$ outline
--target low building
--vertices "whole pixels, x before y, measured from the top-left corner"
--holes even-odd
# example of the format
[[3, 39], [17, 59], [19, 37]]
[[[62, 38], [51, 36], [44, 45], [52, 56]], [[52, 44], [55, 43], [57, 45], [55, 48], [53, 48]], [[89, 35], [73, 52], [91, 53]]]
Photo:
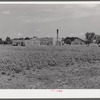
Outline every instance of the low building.
[[45, 37], [43, 38], [39, 38], [40, 42], [40, 45], [45, 45], [52, 46], [53, 44], [53, 38], [51, 37]]
[[32, 39], [25, 40], [25, 46], [40, 46], [40, 40], [37, 38], [30, 38]]
[[56, 45], [54, 46], [61, 46], [62, 44], [62, 42], [60, 41], [56, 41]]
[[86, 44], [86, 41], [81, 39], [82, 38], [74, 37], [65, 37], [67, 38], [63, 38], [62, 43], [64, 46], [65, 44], [72, 45], [79, 45]]
[[12, 45], [15, 46], [25, 46], [25, 40], [24, 39], [20, 39], [14, 38], [16, 39], [12, 39]]
[[32, 38], [22, 39], [13, 39], [12, 41], [12, 45], [14, 46], [18, 46], [18, 45], [22, 46], [26, 45], [24, 46], [36, 46], [45, 45], [52, 46], [53, 44], [53, 38], [52, 37], [48, 37], [40, 38], [34, 37], [36, 38]]
[[79, 38], [75, 38], [71, 43], [73, 45], [81, 45], [85, 44], [85, 41]]

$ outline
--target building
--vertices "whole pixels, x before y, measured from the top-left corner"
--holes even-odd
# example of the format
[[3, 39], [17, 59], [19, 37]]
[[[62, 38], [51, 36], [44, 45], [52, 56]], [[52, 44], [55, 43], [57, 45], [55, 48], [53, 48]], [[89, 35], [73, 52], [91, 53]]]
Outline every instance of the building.
[[45, 37], [43, 38], [39, 38], [40, 42], [40, 45], [45, 45], [52, 46], [53, 44], [53, 38], [51, 37]]
[[70, 44], [75, 45], [79, 45], [86, 44], [86, 41], [81, 39], [77, 37], [65, 37], [67, 38], [63, 38], [62, 43], [65, 44], [72, 45]]
[[61, 46], [62, 44], [61, 38], [58, 39], [60, 40], [55, 41], [55, 46]]
[[45, 45], [52, 46], [54, 41], [53, 42], [53, 38], [52, 37], [48, 37], [40, 38], [35, 37], [33, 38], [21, 39], [23, 38], [18, 39], [16, 38], [12, 40], [12, 45], [15, 46], [36, 46]]
[[25, 40], [25, 46], [35, 46], [46, 45], [50, 46], [53, 45], [53, 38], [45, 37], [43, 38], [32, 38], [28, 40]]
[[30, 38], [32, 39], [25, 40], [25, 46], [40, 46], [40, 42], [39, 38]]
[[75, 38], [71, 43], [73, 45], [81, 45], [85, 44], [85, 41], [79, 38]]
[[25, 40], [21, 38], [17, 39], [17, 38], [13, 39], [12, 40], [12, 45], [15, 46], [25, 46]]

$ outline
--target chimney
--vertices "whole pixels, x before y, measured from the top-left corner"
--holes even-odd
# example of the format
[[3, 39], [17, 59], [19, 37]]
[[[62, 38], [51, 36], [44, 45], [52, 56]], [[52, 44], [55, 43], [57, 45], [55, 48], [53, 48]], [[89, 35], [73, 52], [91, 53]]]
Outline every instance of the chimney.
[[57, 29], [57, 43], [58, 41], [59, 29]]

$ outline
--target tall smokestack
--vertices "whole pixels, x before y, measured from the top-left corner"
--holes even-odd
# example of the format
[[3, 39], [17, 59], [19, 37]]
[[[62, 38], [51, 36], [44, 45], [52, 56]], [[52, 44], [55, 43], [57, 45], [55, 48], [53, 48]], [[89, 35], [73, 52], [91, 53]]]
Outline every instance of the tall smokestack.
[[57, 29], [57, 41], [58, 41], [59, 29]]

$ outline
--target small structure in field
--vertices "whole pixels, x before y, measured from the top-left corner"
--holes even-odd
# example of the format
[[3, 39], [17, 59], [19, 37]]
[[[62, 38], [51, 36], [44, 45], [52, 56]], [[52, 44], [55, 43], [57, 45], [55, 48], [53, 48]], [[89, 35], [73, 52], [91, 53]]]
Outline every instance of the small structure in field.
[[14, 38], [16, 39], [12, 39], [12, 45], [15, 46], [25, 46], [25, 40], [22, 38], [17, 39], [19, 38]]
[[53, 37], [46, 37], [42, 38], [39, 38], [40, 41], [40, 45], [45, 45], [52, 46], [53, 44]]

